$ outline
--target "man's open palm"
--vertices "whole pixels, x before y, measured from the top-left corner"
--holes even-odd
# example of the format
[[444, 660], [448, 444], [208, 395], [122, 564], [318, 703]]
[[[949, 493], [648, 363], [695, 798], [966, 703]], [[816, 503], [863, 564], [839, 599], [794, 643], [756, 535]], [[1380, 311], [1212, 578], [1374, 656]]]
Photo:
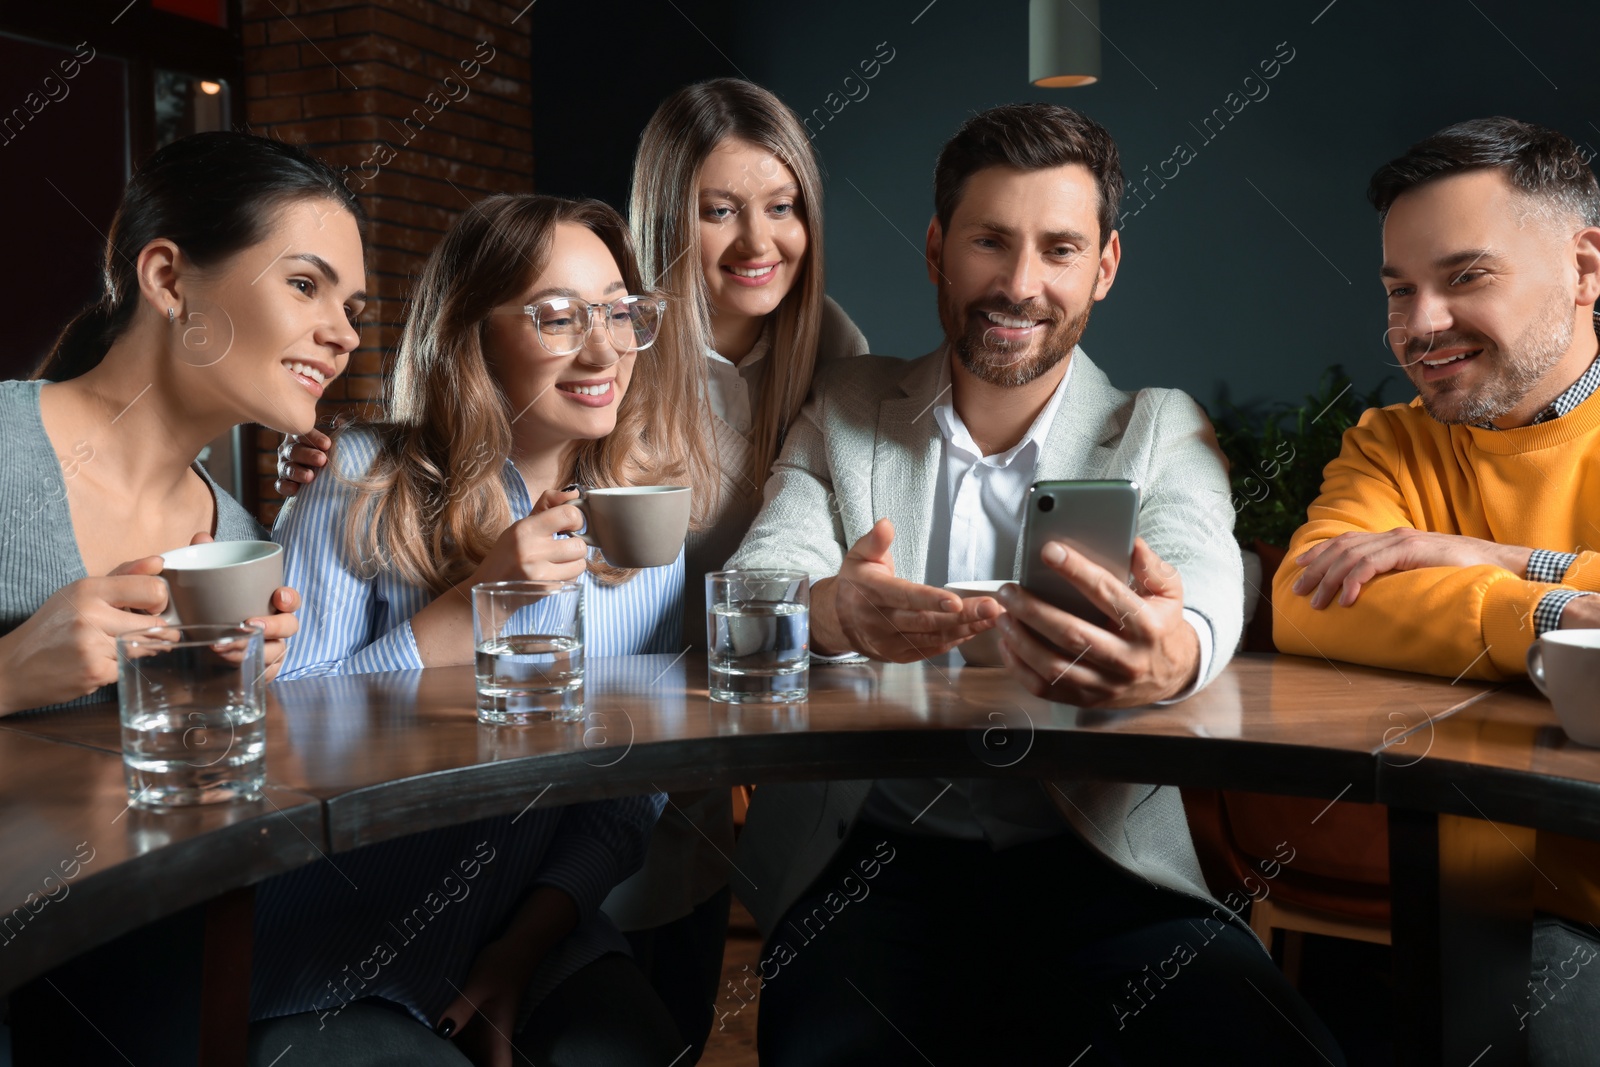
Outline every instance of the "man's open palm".
[[813, 590], [813, 636], [817, 651], [824, 654], [854, 651], [872, 658], [894, 662], [911, 662], [947, 652], [968, 638], [992, 627], [1001, 609], [987, 597], [966, 601], [950, 592], [896, 577], [891, 552], [894, 533], [891, 521], [881, 518], [848, 552], [837, 575], [819, 582]]

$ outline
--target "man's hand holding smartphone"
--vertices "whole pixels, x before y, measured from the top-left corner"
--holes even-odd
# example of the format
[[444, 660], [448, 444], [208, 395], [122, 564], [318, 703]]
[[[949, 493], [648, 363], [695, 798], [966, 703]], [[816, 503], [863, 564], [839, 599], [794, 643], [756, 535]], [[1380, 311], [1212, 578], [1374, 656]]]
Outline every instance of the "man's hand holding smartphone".
[[1036, 697], [1083, 707], [1134, 707], [1173, 697], [1192, 686], [1199, 670], [1200, 642], [1183, 613], [1183, 588], [1178, 570], [1159, 557], [1142, 539], [1135, 540], [1131, 563], [1133, 587], [1061, 541], [1048, 541], [1040, 548], [1040, 560], [1079, 591], [1110, 620], [1104, 629], [1062, 610], [1014, 584], [1003, 587], [998, 598], [1007, 611], [998, 622], [1002, 635], [1002, 656], [1019, 681]]

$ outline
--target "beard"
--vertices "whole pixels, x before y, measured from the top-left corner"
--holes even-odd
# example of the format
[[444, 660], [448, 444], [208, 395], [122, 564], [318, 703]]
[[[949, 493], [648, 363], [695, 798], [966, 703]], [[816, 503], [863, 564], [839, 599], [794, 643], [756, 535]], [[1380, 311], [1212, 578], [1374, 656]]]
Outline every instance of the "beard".
[[[1565, 355], [1575, 335], [1568, 297], [1556, 292], [1540, 313], [1507, 349], [1501, 349], [1481, 335], [1455, 332], [1410, 339], [1404, 352], [1405, 371], [1419, 391], [1426, 412], [1437, 421], [1447, 424], [1485, 424], [1504, 416], [1515, 409]], [[1490, 375], [1475, 389], [1466, 389], [1451, 379], [1429, 384], [1421, 379], [1420, 362], [1432, 350], [1441, 350], [1464, 345], [1483, 349], [1478, 358], [1489, 361]]]
[[[1084, 334], [1093, 304], [1092, 298], [1076, 313], [1039, 302], [1014, 304], [992, 297], [960, 308], [946, 288], [939, 289], [939, 315], [946, 338], [964, 368], [982, 382], [1003, 387], [1020, 387], [1033, 381], [1067, 358]], [[1050, 323], [1042, 335], [1019, 345], [994, 337], [994, 324], [986, 317], [989, 312]]]

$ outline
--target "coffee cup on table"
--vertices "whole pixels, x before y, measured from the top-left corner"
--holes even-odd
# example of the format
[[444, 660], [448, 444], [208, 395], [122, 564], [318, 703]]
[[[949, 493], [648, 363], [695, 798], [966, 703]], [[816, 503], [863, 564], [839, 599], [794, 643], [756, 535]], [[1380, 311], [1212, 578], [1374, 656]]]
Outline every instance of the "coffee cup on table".
[[586, 529], [577, 535], [588, 544], [599, 548], [608, 564], [622, 568], [645, 568], [669, 565], [676, 560], [686, 538], [690, 516], [691, 491], [688, 487], [664, 486], [598, 488], [578, 486], [579, 497], [571, 502], [585, 514]]
[[1600, 629], [1551, 630], [1534, 642], [1527, 653], [1527, 667], [1530, 679], [1552, 703], [1558, 719], [1571, 739], [1585, 745], [1600, 746], [1600, 684]]
[[282, 547], [269, 541], [246, 541], [205, 542], [162, 553], [163, 567], [160, 576], [169, 588], [169, 603], [161, 618], [171, 624], [198, 625], [234, 625], [273, 614], [272, 595], [283, 583]]
[[[1001, 647], [1001, 634], [998, 627], [993, 627], [970, 638], [957, 647], [965, 663], [974, 666], [1002, 666]], [[1001, 587], [1009, 583], [1006, 579], [947, 583], [944, 588], [966, 599], [985, 597], [998, 600], [996, 594]]]

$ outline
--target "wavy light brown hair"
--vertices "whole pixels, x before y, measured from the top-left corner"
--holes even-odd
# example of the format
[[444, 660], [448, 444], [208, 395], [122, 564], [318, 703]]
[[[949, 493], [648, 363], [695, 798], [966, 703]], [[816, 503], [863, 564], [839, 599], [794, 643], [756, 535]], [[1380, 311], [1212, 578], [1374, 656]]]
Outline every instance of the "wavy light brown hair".
[[[634, 166], [630, 216], [647, 283], [676, 297], [682, 313], [662, 327], [678, 347], [700, 354], [711, 344], [711, 310], [699, 253], [699, 174], [708, 156], [730, 137], [764, 148], [791, 170], [800, 188], [798, 208], [808, 234], [806, 258], [795, 285], [774, 312], [770, 365], [753, 412], [751, 469], [745, 472], [758, 494], [778, 453], [786, 430], [799, 411], [809, 391], [815, 365], [824, 301], [822, 188], [820, 172], [806, 134], [793, 112], [773, 93], [746, 80], [721, 78], [684, 87], [662, 103], [644, 130]], [[695, 368], [696, 383], [703, 389], [705, 370], [702, 357]]]
[[[344, 545], [353, 559], [378, 561], [437, 594], [469, 577], [513, 520], [502, 471], [511, 453], [513, 411], [485, 356], [483, 338], [493, 309], [516, 300], [548, 266], [555, 230], [561, 222], [582, 225], [597, 235], [615, 258], [629, 293], [647, 293], [624, 219], [603, 202], [523, 194], [492, 196], [476, 203], [458, 218], [430, 256], [416, 284], [397, 356], [386, 377], [385, 421], [376, 426], [381, 448], [369, 472], [359, 482]], [[593, 486], [708, 484], [714, 468], [705, 434], [697, 378], [704, 356], [664, 331], [653, 346], [638, 356], [612, 432], [601, 439], [573, 441], [568, 479]], [[591, 560], [589, 571], [610, 584], [625, 581], [632, 573]], [[697, 516], [710, 504], [697, 498]], [[680, 309], [669, 306], [665, 323]]]

